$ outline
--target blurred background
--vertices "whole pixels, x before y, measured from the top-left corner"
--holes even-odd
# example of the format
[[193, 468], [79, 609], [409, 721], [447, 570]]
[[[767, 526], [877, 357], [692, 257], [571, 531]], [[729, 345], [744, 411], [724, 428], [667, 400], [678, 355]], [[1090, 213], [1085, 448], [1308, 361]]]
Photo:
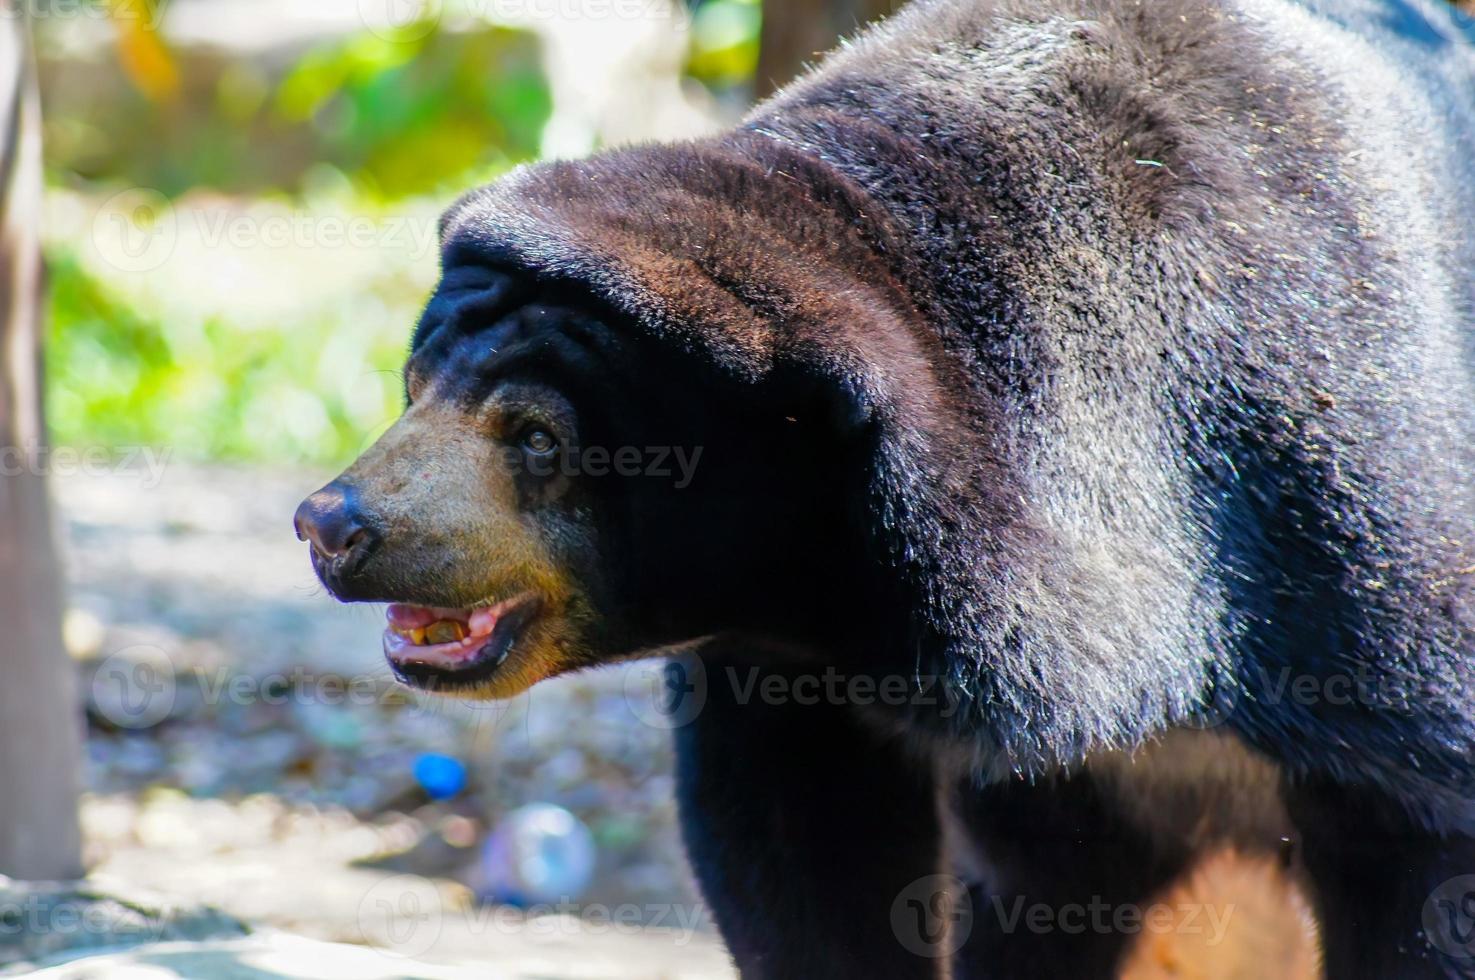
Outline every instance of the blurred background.
[[676, 828], [669, 742], [648, 664], [551, 681], [506, 705], [421, 700], [394, 686], [379, 654], [380, 610], [338, 606], [318, 587], [289, 523], [298, 500], [344, 466], [397, 415], [406, 338], [437, 274], [436, 217], [458, 194], [521, 163], [640, 140], [682, 138], [724, 127], [837, 39], [891, 9], [887, 0], [177, 0], [0, 0], [0, 665], [0, 974], [125, 978], [311, 977], [720, 978], [732, 973], [686, 868]]
[[318, 586], [289, 524], [296, 502], [347, 463], [397, 416], [406, 339], [437, 274], [436, 217], [458, 194], [521, 163], [635, 141], [686, 137], [724, 127], [846, 32], [890, 10], [887, 0], [691, 0], [0, 0], [0, 117], [4, 236], [0, 241], [0, 622], [0, 663], [0, 971], [55, 976], [235, 976], [726, 977], [731, 971], [685, 866], [676, 828], [669, 744], [646, 665], [553, 681], [506, 705], [423, 700], [394, 686], [379, 654], [380, 610], [337, 606]]

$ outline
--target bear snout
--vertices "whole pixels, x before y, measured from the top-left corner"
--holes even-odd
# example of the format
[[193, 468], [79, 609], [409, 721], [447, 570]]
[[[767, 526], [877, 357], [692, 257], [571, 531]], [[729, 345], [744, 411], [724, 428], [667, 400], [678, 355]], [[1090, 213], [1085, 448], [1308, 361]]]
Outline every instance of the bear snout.
[[337, 596], [344, 599], [351, 588], [351, 580], [382, 542], [382, 535], [372, 527], [359, 506], [353, 488], [339, 480], [335, 480], [309, 496], [299, 505], [294, 516], [294, 528], [299, 539], [309, 543], [314, 567], [320, 579]]

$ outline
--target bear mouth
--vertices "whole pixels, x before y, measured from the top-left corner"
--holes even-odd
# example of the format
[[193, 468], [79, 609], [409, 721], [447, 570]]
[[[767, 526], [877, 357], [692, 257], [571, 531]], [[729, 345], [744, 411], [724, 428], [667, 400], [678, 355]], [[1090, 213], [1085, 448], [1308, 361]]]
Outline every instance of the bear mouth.
[[492, 677], [508, 662], [518, 641], [542, 607], [541, 598], [534, 592], [525, 592], [487, 606], [454, 608], [394, 603], [387, 608], [383, 645], [384, 653], [395, 675], [405, 684], [434, 692], [472, 687]]

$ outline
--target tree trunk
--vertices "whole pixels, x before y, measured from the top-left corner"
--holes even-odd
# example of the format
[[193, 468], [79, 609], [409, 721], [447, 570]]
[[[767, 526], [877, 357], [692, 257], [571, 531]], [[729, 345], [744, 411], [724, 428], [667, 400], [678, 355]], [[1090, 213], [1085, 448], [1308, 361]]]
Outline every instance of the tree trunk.
[[81, 872], [77, 800], [81, 730], [73, 668], [62, 645], [60, 577], [40, 447], [45, 437], [41, 414], [40, 329], [41, 264], [38, 231], [42, 187], [39, 108], [25, 24], [13, 0], [0, 0], [0, 221], [0, 670], [0, 874], [18, 878], [55, 879], [75, 877]]
[[836, 45], [841, 37], [853, 35], [860, 26], [890, 14], [902, 5], [902, 0], [770, 0], [763, 5], [759, 58], [755, 81], [757, 97], [763, 98], [795, 77], [805, 66]]

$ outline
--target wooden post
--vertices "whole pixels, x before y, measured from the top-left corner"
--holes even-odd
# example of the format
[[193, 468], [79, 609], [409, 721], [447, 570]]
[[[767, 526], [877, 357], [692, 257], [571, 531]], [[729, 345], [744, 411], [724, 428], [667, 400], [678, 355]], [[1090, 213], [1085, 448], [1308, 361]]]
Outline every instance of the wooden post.
[[901, 5], [902, 0], [770, 0], [763, 5], [759, 58], [755, 80], [756, 96], [762, 99], [795, 77], [805, 66], [836, 45], [840, 38], [853, 35], [860, 26], [890, 14]]
[[14, 0], [0, 0], [0, 221], [0, 874], [18, 878], [63, 879], [80, 875], [80, 838], [77, 809], [81, 724], [73, 665], [63, 650], [61, 584], [45, 475], [36, 450], [44, 444], [40, 363], [42, 270], [38, 237], [42, 187], [39, 108], [26, 25]]

